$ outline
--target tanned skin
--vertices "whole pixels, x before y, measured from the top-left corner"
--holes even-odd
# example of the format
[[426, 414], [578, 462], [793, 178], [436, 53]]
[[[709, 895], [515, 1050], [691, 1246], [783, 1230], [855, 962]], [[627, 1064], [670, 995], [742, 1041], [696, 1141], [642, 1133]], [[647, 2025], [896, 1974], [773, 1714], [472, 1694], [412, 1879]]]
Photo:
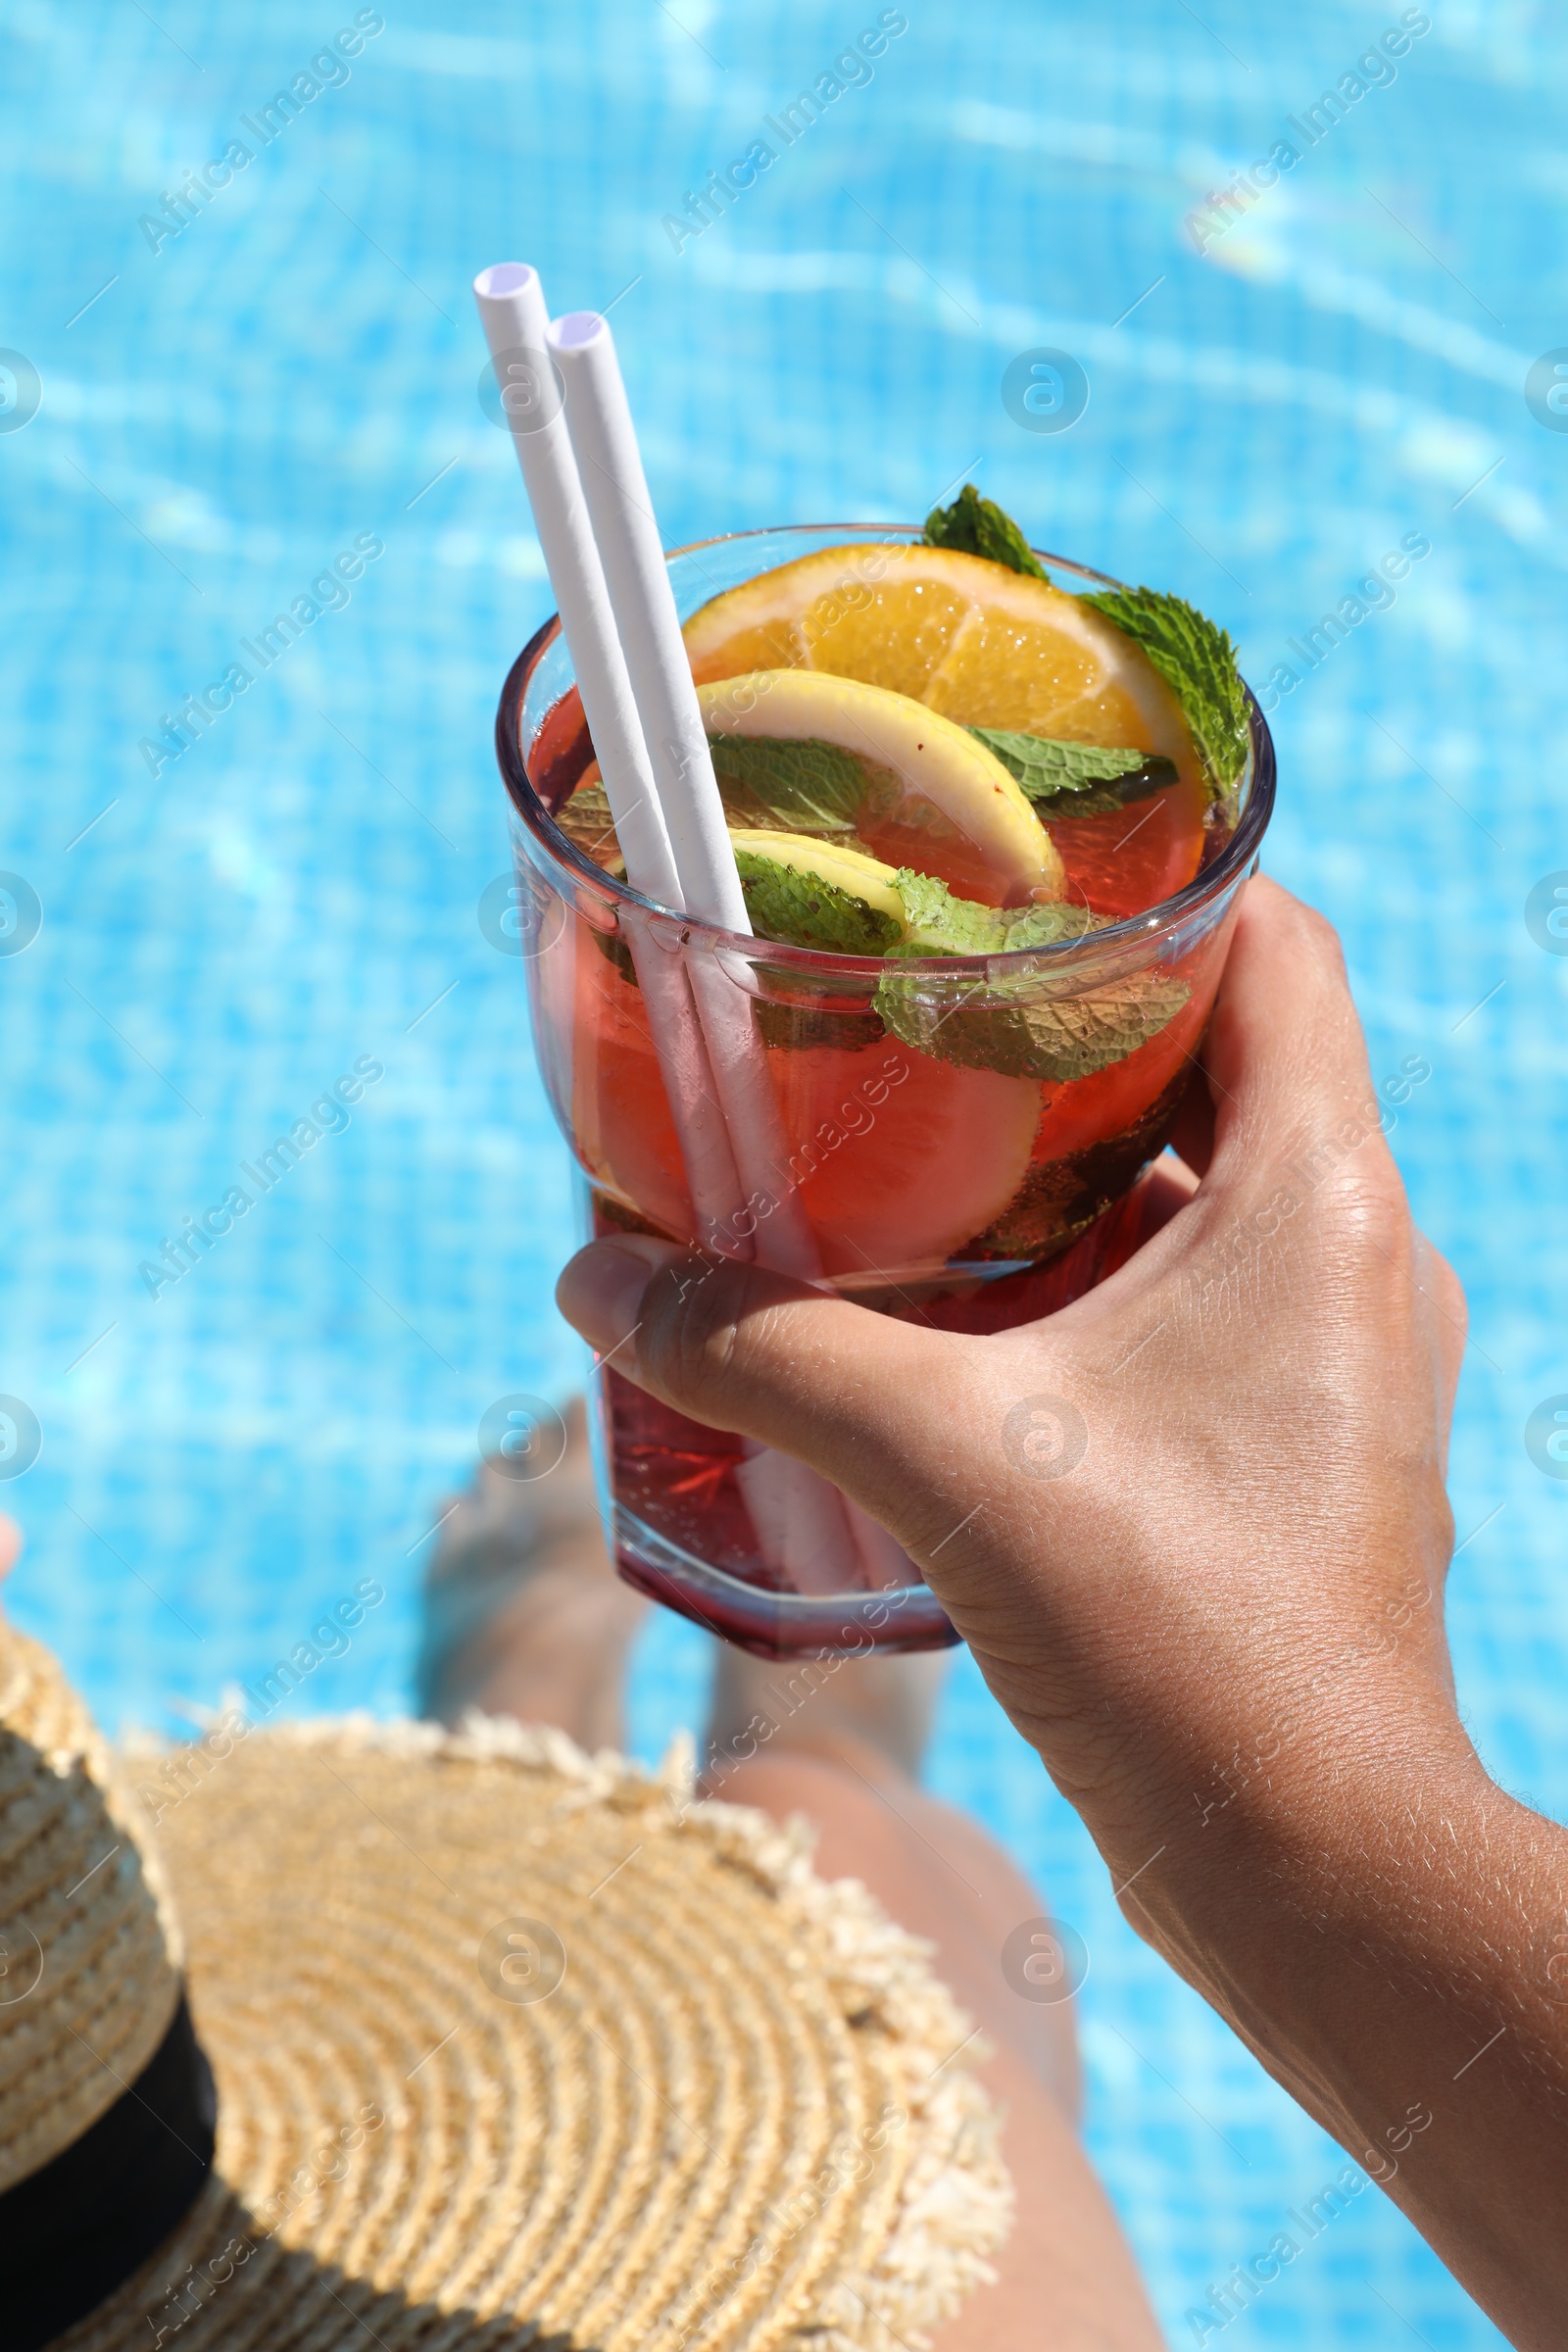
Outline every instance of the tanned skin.
[[568, 1266], [558, 1295], [568, 1319], [630, 1379], [688, 1414], [794, 1453], [833, 1480], [895, 1535], [921, 1566], [1001, 1702], [1096, 1838], [1131, 1921], [1393, 2197], [1514, 2345], [1543, 2352], [1562, 2343], [1568, 2267], [1568, 1834], [1498, 1789], [1481, 1764], [1456, 1712], [1441, 1597], [1453, 1533], [1444, 1475], [1466, 1313], [1454, 1273], [1417, 1231], [1386, 1142], [1338, 946], [1329, 925], [1265, 879], [1249, 883], [1180, 1146], [1193, 1173], [1158, 1178], [1160, 1227], [1115, 1277], [1051, 1319], [989, 1338], [929, 1332], [750, 1267], [716, 1265], [639, 1236], [595, 1244]]

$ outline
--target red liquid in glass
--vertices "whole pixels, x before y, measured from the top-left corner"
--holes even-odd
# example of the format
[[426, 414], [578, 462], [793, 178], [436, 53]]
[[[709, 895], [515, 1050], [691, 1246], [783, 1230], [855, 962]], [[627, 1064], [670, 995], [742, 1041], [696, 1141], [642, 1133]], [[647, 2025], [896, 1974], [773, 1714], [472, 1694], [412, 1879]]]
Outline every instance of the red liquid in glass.
[[[1174, 967], [1192, 992], [1177, 1016], [1123, 1059], [1079, 1080], [1034, 1088], [1027, 1118], [1039, 1117], [1021, 1187], [1039, 1212], [1006, 1242], [968, 1247], [988, 1223], [988, 1152], [1016, 1152], [1022, 1081], [939, 1060], [881, 1031], [868, 1004], [801, 990], [796, 1040], [769, 1056], [789, 1144], [802, 1157], [799, 1196], [820, 1243], [825, 1272], [878, 1311], [958, 1332], [1002, 1330], [1060, 1308], [1113, 1271], [1138, 1245], [1142, 1201], [1128, 1188], [1166, 1141], [1211, 1004], [1230, 927], [1223, 923]], [[843, 1625], [823, 1625], [829, 1604], [804, 1612], [762, 1557], [737, 1475], [744, 1442], [672, 1412], [607, 1367], [600, 1377], [601, 1432], [618, 1514], [616, 1560], [626, 1580], [744, 1646], [773, 1656], [858, 1646], [929, 1647], [956, 1638], [928, 1592], [846, 1598]], [[548, 1057], [552, 1022], [572, 1032], [555, 1066], [569, 1073], [571, 1135], [592, 1183], [595, 1235], [641, 1227], [683, 1240], [696, 1230], [679, 1151], [641, 1000], [626, 959], [589, 946], [573, 958], [569, 1003], [540, 1013], [542, 1057]], [[1052, 824], [1073, 899], [1107, 916], [1141, 912], [1186, 886], [1205, 860], [1203, 804], [1196, 786], [1180, 784], [1111, 813]], [[530, 777], [546, 806], [559, 810], [592, 756], [575, 688], [548, 714], [529, 759]], [[718, 1572], [696, 1589], [685, 1561]], [[864, 1625], [880, 1607], [887, 1627]]]

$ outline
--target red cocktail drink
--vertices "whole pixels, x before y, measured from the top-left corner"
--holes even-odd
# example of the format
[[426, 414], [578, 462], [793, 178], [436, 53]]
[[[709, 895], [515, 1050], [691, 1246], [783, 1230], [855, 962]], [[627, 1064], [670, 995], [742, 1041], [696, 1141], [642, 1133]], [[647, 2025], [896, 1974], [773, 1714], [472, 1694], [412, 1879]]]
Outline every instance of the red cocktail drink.
[[[1002, 1330], [1063, 1306], [1122, 1261], [1138, 1242], [1137, 1177], [1167, 1140], [1218, 985], [1240, 884], [1251, 864], [1273, 795], [1272, 746], [1248, 697], [1235, 776], [1220, 779], [1143, 654], [1083, 597], [1115, 585], [1048, 558], [1075, 594], [1044, 587], [882, 527], [758, 532], [682, 552], [669, 562], [756, 936], [718, 932], [651, 906], [625, 886], [564, 645], [551, 622], [514, 665], [502, 700], [497, 744], [514, 809], [525, 958], [539, 1065], [580, 1171], [586, 1233], [636, 1230], [711, 1246], [695, 1206], [638, 968], [651, 954], [719, 964], [764, 1055], [780, 1125], [769, 1187], [747, 1202], [717, 1245], [767, 1257], [767, 1221], [786, 1198], [809, 1221], [825, 1285], [879, 1312], [959, 1332]], [[595, 1374], [600, 1467], [611, 1541], [627, 1580], [744, 1645], [766, 1654], [936, 1645], [954, 1637], [907, 1555], [851, 1506], [827, 1587], [786, 1528], [759, 1449], [655, 1403], [608, 1365]]]

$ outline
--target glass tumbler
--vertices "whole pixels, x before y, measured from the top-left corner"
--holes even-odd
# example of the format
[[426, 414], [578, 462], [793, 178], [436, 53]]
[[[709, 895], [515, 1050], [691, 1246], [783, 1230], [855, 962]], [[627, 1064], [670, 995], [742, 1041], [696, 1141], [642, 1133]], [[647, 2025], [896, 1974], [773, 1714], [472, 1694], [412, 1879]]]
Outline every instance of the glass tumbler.
[[[1209, 809], [1197, 876], [1163, 904], [1050, 948], [899, 962], [773, 945], [662, 912], [604, 869], [554, 821], [593, 756], [565, 644], [552, 618], [514, 663], [500, 702], [496, 746], [511, 805], [522, 950], [537, 1055], [554, 1111], [576, 1160], [584, 1239], [630, 1231], [711, 1246], [695, 1212], [633, 952], [720, 966], [765, 1061], [782, 1127], [771, 1191], [729, 1243], [766, 1257], [765, 1220], [785, 1198], [814, 1235], [824, 1287], [875, 1311], [940, 1329], [982, 1334], [1035, 1319], [1069, 1302], [1124, 1262], [1139, 1241], [1138, 1177], [1166, 1144], [1213, 1004], [1243, 881], [1253, 864], [1275, 790], [1273, 745], [1254, 702], [1250, 761], [1234, 792]], [[698, 1423], [637, 1390], [608, 1361], [594, 1372], [591, 1422], [607, 1536], [623, 1578], [740, 1646], [772, 1658], [939, 1646], [956, 1637], [917, 1567], [890, 1536], [813, 1475], [735, 1435]], [[919, 531], [880, 525], [797, 526], [739, 534], [677, 551], [667, 561], [682, 620], [716, 594], [818, 549], [917, 540]], [[998, 1039], [1110, 1035], [1119, 1056], [1083, 1074], [1027, 1075]], [[1066, 1462], [1078, 1436], [1047, 1408], [1017, 1434], [1038, 1472]], [[1046, 567], [1068, 587], [1109, 586], [1103, 575], [1045, 555]]]

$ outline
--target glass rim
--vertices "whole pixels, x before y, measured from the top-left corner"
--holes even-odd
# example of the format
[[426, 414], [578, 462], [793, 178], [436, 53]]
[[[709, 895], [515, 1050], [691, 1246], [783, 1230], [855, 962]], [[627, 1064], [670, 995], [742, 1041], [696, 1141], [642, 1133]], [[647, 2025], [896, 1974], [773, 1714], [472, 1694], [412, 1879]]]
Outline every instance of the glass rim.
[[[881, 973], [889, 959], [798, 947], [706, 923], [655, 902], [612, 876], [569, 838], [551, 815], [526, 773], [518, 722], [526, 685], [547, 649], [562, 635], [558, 612], [542, 623], [514, 662], [503, 686], [495, 727], [497, 760], [514, 813], [553, 862], [612, 909], [626, 908], [680, 928], [682, 938], [720, 952], [758, 957], [780, 969], [864, 980]], [[1180, 891], [1146, 910], [1057, 943], [974, 956], [921, 956], [917, 967], [922, 980], [957, 979], [983, 969], [989, 978], [1015, 970], [1080, 966], [1170, 935], [1245, 877], [1272, 815], [1278, 772], [1272, 735], [1255, 697], [1244, 678], [1250, 737], [1251, 786], [1235, 830], [1217, 857]], [[755, 539], [858, 532], [886, 540], [920, 540], [922, 524], [834, 522], [770, 525], [717, 534], [665, 551], [666, 566], [681, 557]], [[1041, 549], [1031, 549], [1044, 565], [1111, 587], [1123, 586], [1114, 576]]]

